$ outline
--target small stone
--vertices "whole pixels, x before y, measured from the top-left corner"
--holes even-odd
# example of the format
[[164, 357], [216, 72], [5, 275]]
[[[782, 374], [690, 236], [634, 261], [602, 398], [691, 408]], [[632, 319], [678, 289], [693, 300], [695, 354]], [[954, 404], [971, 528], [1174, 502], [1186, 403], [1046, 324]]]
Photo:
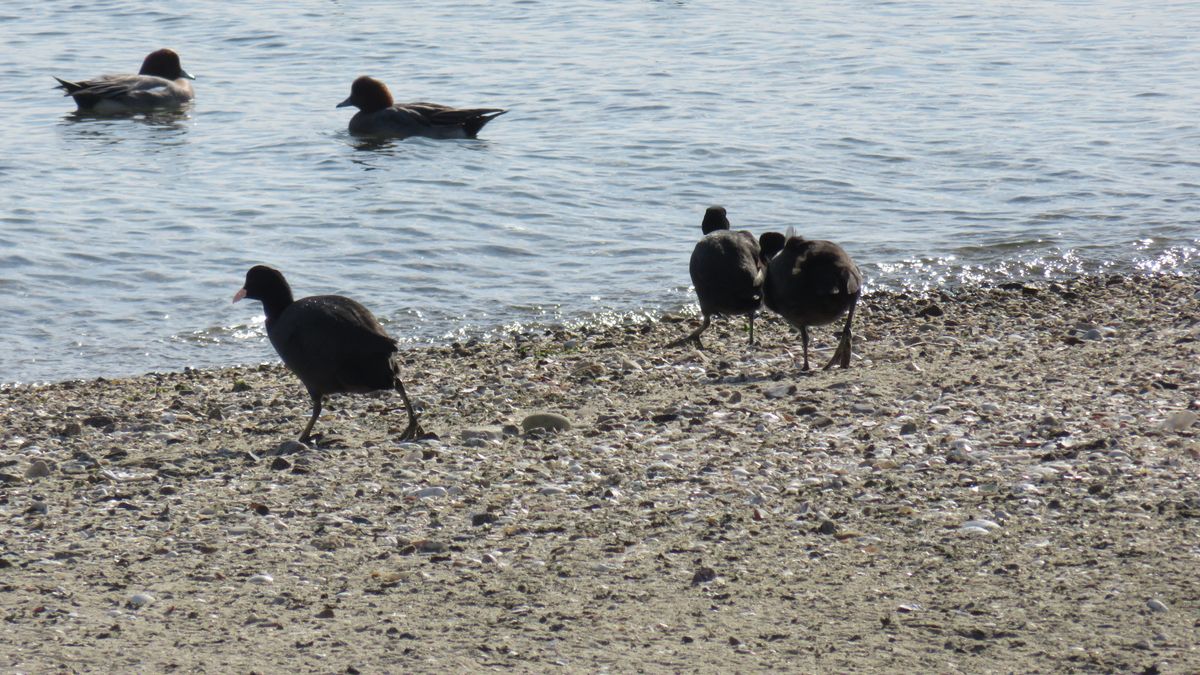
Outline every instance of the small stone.
[[824, 520], [818, 528], [818, 533], [826, 535], [833, 535], [838, 532], [838, 528], [837, 524], [830, 520]]
[[1101, 330], [1097, 328], [1091, 328], [1085, 332], [1082, 336], [1083, 340], [1093, 341], [1097, 341], [1103, 339], [1103, 334]]
[[545, 495], [558, 495], [563, 494], [567, 491], [564, 488], [556, 486], [547, 486], [540, 489], [540, 494]]
[[854, 403], [849, 407], [852, 413], [869, 415], [875, 413], [875, 408], [867, 404], [859, 403]]
[[522, 429], [526, 434], [535, 429], [543, 429], [553, 431], [565, 431], [573, 428], [571, 423], [566, 417], [554, 413], [540, 412], [531, 414], [525, 417], [521, 424]]
[[271, 575], [263, 573], [264, 574], [255, 574], [247, 578], [248, 583], [260, 585], [265, 585], [273, 583], [273, 578]]
[[1164, 613], [1168, 612], [1168, 608], [1166, 604], [1155, 598], [1151, 598], [1146, 603], [1148, 608], [1152, 611], [1158, 613]]
[[472, 440], [482, 440], [486, 441], [495, 440], [501, 440], [503, 437], [503, 431], [499, 429], [487, 428], [479, 428], [475, 429], [465, 429], [459, 433], [463, 441]]
[[271, 470], [280, 471], [289, 469], [293, 466], [290, 462], [282, 457], [276, 457], [270, 466]]
[[82, 433], [82, 427], [77, 421], [72, 421], [66, 423], [60, 431], [59, 434], [63, 436], [69, 437], [76, 436]]
[[964, 528], [973, 527], [977, 527], [989, 530], [1000, 528], [1000, 525], [993, 521], [984, 519], [967, 520], [962, 526]]
[[446, 488], [438, 486], [434, 486], [432, 487], [427, 487], [410, 493], [410, 495], [421, 499], [445, 497], [448, 494]]
[[444, 542], [433, 540], [423, 540], [413, 543], [415, 549], [422, 553], [440, 553], [446, 551], [448, 547]]
[[127, 603], [127, 606], [133, 609], [139, 609], [155, 601], [154, 597], [148, 593], [141, 592], [135, 594], [130, 597]]
[[910, 435], [916, 433], [917, 429], [917, 425], [913, 422], [910, 421], [903, 424], [900, 429], [900, 435]]
[[1188, 410], [1172, 412], [1167, 416], [1162, 424], [1164, 430], [1176, 432], [1185, 431], [1195, 423], [1198, 417], [1196, 412]]
[[472, 526], [477, 527], [487, 524], [496, 523], [497, 517], [493, 512], [485, 512], [471, 515], [471, 520]]
[[810, 423], [813, 428], [822, 428], [830, 426], [835, 423], [830, 417], [822, 415], [815, 415]]
[[93, 415], [84, 419], [83, 423], [88, 426], [95, 428], [103, 428], [114, 424], [116, 420], [112, 417], [107, 415]]
[[940, 317], [944, 315], [944, 310], [934, 303], [930, 303], [930, 304], [918, 311], [918, 316], [927, 317]]
[[710, 582], [717, 578], [717, 574], [713, 568], [709, 567], [701, 567], [695, 572], [691, 581], [691, 585], [698, 585]]
[[778, 399], [783, 398], [796, 391], [796, 385], [788, 383], [781, 383], [769, 386], [764, 389], [764, 394], [767, 399]]
[[275, 450], [274, 454], [281, 455], [295, 454], [308, 451], [310, 447], [304, 443], [297, 440], [289, 440], [281, 443]]
[[38, 459], [31, 463], [25, 473], [25, 477], [29, 479], [39, 478], [49, 476], [51, 472], [49, 467], [44, 460]]

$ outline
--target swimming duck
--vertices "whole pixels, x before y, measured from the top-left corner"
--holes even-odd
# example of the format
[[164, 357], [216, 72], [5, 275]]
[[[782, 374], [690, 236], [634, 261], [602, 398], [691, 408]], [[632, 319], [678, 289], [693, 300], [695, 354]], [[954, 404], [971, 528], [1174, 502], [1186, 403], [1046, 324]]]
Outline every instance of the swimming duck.
[[350, 119], [349, 130], [352, 134], [397, 137], [421, 136], [438, 139], [452, 139], [475, 138], [480, 129], [494, 118], [508, 111], [502, 109], [484, 108], [462, 109], [427, 102], [395, 103], [387, 86], [380, 80], [362, 75], [353, 82], [350, 96], [335, 107], [355, 106], [360, 110]]
[[104, 114], [139, 112], [163, 109], [177, 109], [191, 102], [194, 96], [193, 88], [189, 81], [196, 79], [183, 69], [178, 54], [172, 50], [163, 48], [146, 55], [138, 74], [106, 75], [90, 80], [74, 82], [55, 77], [65, 94], [73, 97], [79, 110]]

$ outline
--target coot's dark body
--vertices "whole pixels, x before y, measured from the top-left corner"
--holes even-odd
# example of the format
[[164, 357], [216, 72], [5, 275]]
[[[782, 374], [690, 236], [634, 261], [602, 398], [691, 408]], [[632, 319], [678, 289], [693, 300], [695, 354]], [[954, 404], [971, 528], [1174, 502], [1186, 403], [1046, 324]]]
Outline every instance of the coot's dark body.
[[804, 354], [803, 370], [808, 370], [808, 327], [830, 324], [846, 313], [847, 318], [834, 355], [824, 369], [829, 368], [836, 363], [845, 368], [850, 366], [852, 345], [851, 325], [855, 308], [861, 294], [862, 275], [848, 254], [836, 243], [820, 240], [807, 240], [789, 233], [782, 248], [770, 261], [765, 286], [765, 301], [768, 307], [779, 314], [801, 332]]
[[414, 438], [422, 432], [400, 379], [395, 357], [398, 350], [396, 340], [390, 337], [369, 310], [355, 300], [337, 295], [312, 296], [293, 301], [291, 290], [281, 272], [265, 266], [256, 266], [247, 273], [245, 285], [234, 298], [235, 302], [245, 297], [262, 301], [266, 318], [266, 329], [271, 342], [287, 367], [301, 379], [313, 401], [314, 411], [299, 440], [306, 441], [321, 410], [323, 397], [328, 394], [361, 393], [395, 388], [401, 395], [409, 417], [409, 425], [402, 435], [404, 439]]
[[689, 273], [698, 298], [703, 318], [701, 326], [694, 332], [668, 346], [676, 346], [691, 341], [702, 347], [699, 336], [709, 327], [712, 315], [749, 315], [750, 344], [754, 344], [754, 317], [763, 300], [762, 289], [766, 272], [765, 263], [761, 257], [759, 244], [750, 232], [732, 231], [724, 207], [714, 206], [707, 209], [702, 225], [704, 236], [695, 246], [689, 262]]

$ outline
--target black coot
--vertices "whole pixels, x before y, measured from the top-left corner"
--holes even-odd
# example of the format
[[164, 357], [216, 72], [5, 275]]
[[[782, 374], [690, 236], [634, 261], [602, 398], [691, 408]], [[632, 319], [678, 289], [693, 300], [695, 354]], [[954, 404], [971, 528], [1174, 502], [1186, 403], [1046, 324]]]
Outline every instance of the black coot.
[[707, 208], [702, 224], [703, 237], [696, 245], [690, 258], [689, 271], [699, 302], [703, 318], [701, 326], [689, 335], [666, 345], [673, 348], [692, 341], [702, 348], [700, 336], [710, 325], [712, 315], [749, 315], [750, 345], [754, 344], [754, 317], [762, 302], [766, 269], [758, 241], [748, 231], [731, 231], [725, 208], [718, 205]]
[[313, 413], [299, 440], [305, 443], [322, 408], [322, 400], [325, 395], [343, 393], [362, 393], [393, 388], [401, 394], [410, 422], [400, 438], [413, 439], [424, 433], [399, 377], [395, 356], [398, 350], [396, 342], [363, 305], [349, 298], [333, 295], [313, 296], [294, 301], [290, 287], [282, 274], [273, 268], [259, 265], [248, 270], [243, 288], [234, 295], [233, 303], [245, 298], [261, 300], [266, 317], [266, 329], [271, 342], [287, 367], [301, 379], [313, 401]]
[[764, 249], [779, 250], [770, 259], [765, 287], [765, 304], [801, 331], [804, 354], [803, 370], [808, 370], [808, 327], [832, 323], [843, 314], [849, 313], [836, 350], [826, 369], [837, 363], [846, 368], [850, 366], [852, 346], [851, 324], [862, 286], [862, 275], [848, 254], [836, 243], [820, 240], [807, 240], [789, 231], [786, 239], [778, 233], [766, 233], [760, 236], [760, 244]]

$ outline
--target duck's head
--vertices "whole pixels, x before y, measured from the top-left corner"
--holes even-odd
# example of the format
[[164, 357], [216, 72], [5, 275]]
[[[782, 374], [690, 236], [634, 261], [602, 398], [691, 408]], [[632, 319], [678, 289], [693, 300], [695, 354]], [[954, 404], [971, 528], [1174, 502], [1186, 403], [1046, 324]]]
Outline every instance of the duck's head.
[[353, 82], [350, 96], [335, 107], [344, 107], [353, 106], [364, 112], [373, 112], [390, 107], [393, 103], [393, 98], [387, 86], [380, 80], [365, 75], [359, 77]]
[[160, 77], [171, 80], [183, 78], [192, 80], [196, 78], [182, 68], [179, 55], [168, 47], [154, 51], [146, 56], [138, 74]]

